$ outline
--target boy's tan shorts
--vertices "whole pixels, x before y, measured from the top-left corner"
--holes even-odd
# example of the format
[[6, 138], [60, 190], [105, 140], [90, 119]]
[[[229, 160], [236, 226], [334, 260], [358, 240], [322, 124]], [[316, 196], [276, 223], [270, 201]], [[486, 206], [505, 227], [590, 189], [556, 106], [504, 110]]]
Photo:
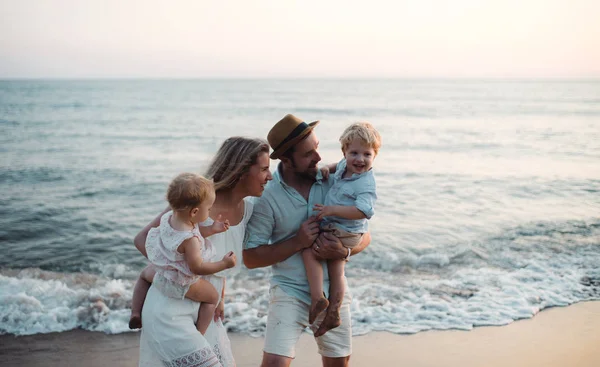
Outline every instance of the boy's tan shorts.
[[343, 246], [346, 248], [352, 249], [356, 247], [361, 241], [364, 234], [362, 233], [352, 233], [338, 228], [332, 223], [330, 223], [325, 225], [321, 228], [323, 232], [330, 232], [334, 234], [341, 241]]

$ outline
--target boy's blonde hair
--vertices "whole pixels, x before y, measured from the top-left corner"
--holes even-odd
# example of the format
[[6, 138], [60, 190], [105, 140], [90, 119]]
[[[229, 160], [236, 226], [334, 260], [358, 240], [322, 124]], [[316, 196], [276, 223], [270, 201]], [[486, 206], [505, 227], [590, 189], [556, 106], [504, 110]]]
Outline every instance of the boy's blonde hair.
[[381, 137], [377, 130], [368, 122], [357, 122], [359, 123], [354, 123], [345, 129], [341, 136], [339, 140], [342, 146], [343, 153], [349, 144], [356, 139], [360, 139], [363, 143], [370, 146], [374, 150], [375, 154], [378, 154], [378, 151], [381, 146]]
[[212, 181], [194, 173], [182, 173], [173, 179], [168, 188], [167, 193], [167, 200], [173, 210], [191, 209], [198, 206], [211, 195], [215, 195], [214, 185]]

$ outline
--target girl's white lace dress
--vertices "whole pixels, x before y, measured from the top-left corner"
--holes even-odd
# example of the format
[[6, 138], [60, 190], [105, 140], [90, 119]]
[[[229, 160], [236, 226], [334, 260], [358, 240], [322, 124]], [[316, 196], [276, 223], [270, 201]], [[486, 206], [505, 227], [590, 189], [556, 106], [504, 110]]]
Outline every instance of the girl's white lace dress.
[[[176, 299], [165, 296], [152, 285], [145, 300], [142, 315], [143, 325], [140, 343], [140, 366], [156, 366], [207, 367], [218, 366], [231, 367], [235, 366], [231, 345], [225, 328], [221, 321], [211, 322], [204, 337], [197, 330], [195, 325], [198, 315], [199, 303], [186, 299]], [[218, 260], [231, 250], [235, 253], [238, 261], [235, 267], [205, 278], [213, 284], [220, 296], [222, 290], [225, 277], [231, 276], [237, 273], [243, 265], [242, 253], [244, 236], [247, 223], [252, 213], [253, 205], [251, 199], [244, 199], [244, 215], [239, 224], [230, 227], [228, 231], [208, 237], [215, 253], [214, 259]], [[211, 225], [213, 221], [209, 217], [201, 226]]]

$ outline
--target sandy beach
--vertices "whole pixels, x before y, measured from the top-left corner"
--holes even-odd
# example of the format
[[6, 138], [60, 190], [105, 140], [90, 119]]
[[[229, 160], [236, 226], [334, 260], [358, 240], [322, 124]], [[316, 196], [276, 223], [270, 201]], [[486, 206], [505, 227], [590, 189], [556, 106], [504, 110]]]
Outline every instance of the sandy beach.
[[[412, 335], [398, 335], [382, 332], [372, 333], [354, 338], [354, 350], [351, 361], [352, 366], [526, 366], [584, 367], [600, 365], [600, 302], [585, 302], [562, 308], [553, 308], [542, 312], [531, 319], [518, 321], [506, 326], [477, 328], [471, 331], [438, 331], [424, 332]], [[67, 332], [18, 337], [8, 335], [0, 336], [0, 366], [87, 366], [91, 367], [110, 366], [137, 366], [139, 333], [132, 333], [113, 335], [78, 330]], [[261, 358], [263, 339], [237, 334], [230, 334], [238, 367], [259, 366]], [[297, 346], [298, 355], [292, 366], [318, 366], [320, 359], [311, 335], [304, 334]]]

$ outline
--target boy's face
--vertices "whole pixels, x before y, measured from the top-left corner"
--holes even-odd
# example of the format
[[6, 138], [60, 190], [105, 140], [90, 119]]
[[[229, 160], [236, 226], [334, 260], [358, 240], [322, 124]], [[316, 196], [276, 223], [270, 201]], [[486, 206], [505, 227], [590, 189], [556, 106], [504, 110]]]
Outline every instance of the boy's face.
[[209, 218], [210, 209], [213, 205], [216, 197], [214, 191], [208, 198], [201, 203], [198, 207], [193, 209], [191, 215], [191, 219], [193, 223], [199, 223], [204, 221]]
[[371, 169], [374, 160], [376, 155], [374, 150], [371, 146], [364, 143], [358, 139], [354, 139], [351, 143], [347, 145], [343, 151], [347, 166], [348, 171], [353, 174], [358, 174], [366, 172]]

